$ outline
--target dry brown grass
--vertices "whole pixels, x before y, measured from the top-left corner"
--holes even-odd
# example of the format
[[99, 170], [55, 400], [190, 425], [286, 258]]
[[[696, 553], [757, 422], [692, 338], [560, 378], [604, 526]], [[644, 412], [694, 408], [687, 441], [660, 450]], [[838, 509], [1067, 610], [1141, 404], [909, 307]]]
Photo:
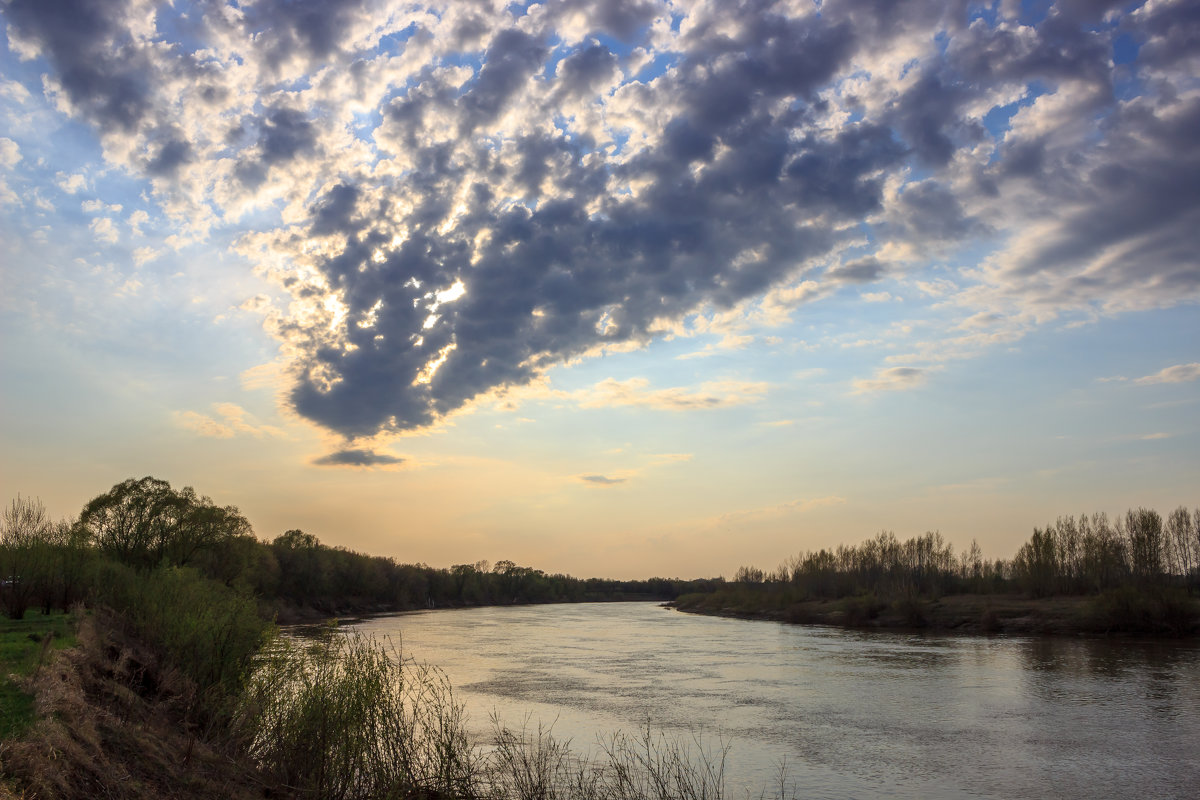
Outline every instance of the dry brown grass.
[[10, 786], [0, 790], [0, 800], [67, 800], [101, 798], [127, 798], [131, 800], [202, 799], [262, 797], [248, 768], [196, 735], [188, 723], [185, 710], [193, 706], [194, 684], [175, 670], [165, 668], [154, 653], [124, 634], [114, 618], [98, 614], [80, 623], [77, 648], [62, 651], [28, 684], [36, 699], [38, 721], [22, 740], [6, 743], [0, 754], [0, 774]]

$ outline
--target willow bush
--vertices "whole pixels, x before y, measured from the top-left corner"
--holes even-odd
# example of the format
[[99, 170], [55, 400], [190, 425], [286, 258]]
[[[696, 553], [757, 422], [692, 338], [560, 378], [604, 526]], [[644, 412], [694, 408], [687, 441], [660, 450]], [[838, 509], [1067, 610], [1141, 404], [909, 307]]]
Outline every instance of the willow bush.
[[478, 755], [467, 739], [462, 707], [454, 703], [450, 687], [441, 671], [403, 659], [394, 646], [357, 633], [343, 633], [331, 626], [313, 639], [276, 638], [264, 648], [247, 684], [234, 724], [251, 754], [271, 780], [302, 797], [341, 800], [440, 796], [469, 798], [477, 796]]

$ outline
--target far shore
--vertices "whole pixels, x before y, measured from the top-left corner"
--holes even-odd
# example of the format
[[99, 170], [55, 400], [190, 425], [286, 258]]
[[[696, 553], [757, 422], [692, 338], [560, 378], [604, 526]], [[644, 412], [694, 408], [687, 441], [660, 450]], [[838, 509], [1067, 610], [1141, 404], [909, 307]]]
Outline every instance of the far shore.
[[349, 603], [331, 607], [297, 606], [288, 604], [278, 605], [268, 610], [268, 616], [273, 616], [276, 624], [286, 627], [299, 626], [318, 626], [334, 620], [346, 624], [369, 618], [398, 614], [454, 609], [573, 604], [584, 603], [653, 602], [664, 600], [663, 596], [642, 595], [630, 593], [618, 593], [614, 595], [598, 597], [587, 597], [576, 600], [557, 600], [540, 602], [520, 601], [512, 603], [451, 603], [428, 606], [393, 605], [364, 603], [360, 604]]
[[1105, 629], [1095, 624], [1091, 608], [1095, 598], [1063, 596], [1037, 599], [1012, 595], [978, 595], [963, 594], [868, 609], [854, 599], [802, 601], [783, 608], [751, 608], [735, 605], [717, 606], [700, 603], [693, 596], [663, 604], [682, 612], [741, 619], [828, 626], [865, 630], [927, 631], [936, 633], [986, 635], [1001, 634], [1075, 636], [1115, 636], [1145, 638], [1198, 638], [1200, 628], [1195, 617], [1184, 630], [1137, 630]]

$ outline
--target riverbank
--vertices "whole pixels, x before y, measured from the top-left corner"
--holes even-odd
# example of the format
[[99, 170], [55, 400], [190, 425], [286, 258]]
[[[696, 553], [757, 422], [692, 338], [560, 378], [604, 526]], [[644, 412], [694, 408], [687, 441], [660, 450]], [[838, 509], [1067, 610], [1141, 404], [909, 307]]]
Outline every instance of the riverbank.
[[242, 755], [226, 729], [209, 727], [196, 715], [197, 687], [181, 670], [130, 630], [129, 623], [109, 611], [78, 611], [69, 622], [69, 629], [54, 637], [55, 647], [38, 655], [37, 668], [15, 678], [14, 688], [27, 701], [29, 714], [12, 736], [0, 736], [0, 800], [23, 798], [60, 798], [64, 800], [103, 797], [155, 800], [167, 797], [201, 800], [249, 800], [266, 796], [256, 765]]
[[260, 610], [264, 618], [274, 620], [276, 624], [287, 627], [323, 624], [333, 620], [346, 622], [385, 615], [432, 610], [585, 603], [648, 602], [664, 599], [662, 595], [622, 592], [602, 595], [584, 596], [578, 599], [567, 599], [540, 601], [518, 601], [510, 603], [482, 602], [475, 603], [455, 602], [425, 605], [368, 603], [350, 603], [310, 605], [297, 605], [277, 602], [264, 604]]
[[1131, 635], [1173, 638], [1200, 636], [1200, 603], [1189, 597], [1171, 596], [1167, 601], [1127, 596], [1029, 598], [1016, 595], [952, 595], [934, 599], [907, 599], [890, 603], [862, 597], [782, 603], [768, 593], [718, 593], [685, 595], [665, 605], [683, 612], [742, 619], [881, 630], [925, 630], [944, 633], [1044, 635]]

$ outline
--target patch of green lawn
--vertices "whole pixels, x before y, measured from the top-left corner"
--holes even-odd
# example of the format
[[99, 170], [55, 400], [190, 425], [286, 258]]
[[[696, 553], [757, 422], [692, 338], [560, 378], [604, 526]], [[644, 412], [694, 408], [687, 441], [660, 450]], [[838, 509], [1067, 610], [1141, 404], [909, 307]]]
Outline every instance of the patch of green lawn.
[[[22, 690], [13, 679], [14, 676], [27, 676], [33, 673], [43, 659], [49, 657], [48, 649], [62, 649], [75, 644], [73, 620], [69, 614], [59, 612], [46, 615], [30, 610], [21, 621], [0, 617], [0, 739], [16, 738], [23, 734], [34, 721], [34, 698]], [[47, 646], [46, 637], [53, 636]]]

